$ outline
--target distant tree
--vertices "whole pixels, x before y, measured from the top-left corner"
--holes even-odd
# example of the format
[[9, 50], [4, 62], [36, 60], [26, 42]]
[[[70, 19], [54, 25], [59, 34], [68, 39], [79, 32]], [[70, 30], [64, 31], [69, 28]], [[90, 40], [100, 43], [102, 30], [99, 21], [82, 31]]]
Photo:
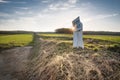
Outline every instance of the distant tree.
[[72, 29], [68, 28], [60, 28], [55, 30], [56, 33], [60, 33], [71, 34], [73, 33]]

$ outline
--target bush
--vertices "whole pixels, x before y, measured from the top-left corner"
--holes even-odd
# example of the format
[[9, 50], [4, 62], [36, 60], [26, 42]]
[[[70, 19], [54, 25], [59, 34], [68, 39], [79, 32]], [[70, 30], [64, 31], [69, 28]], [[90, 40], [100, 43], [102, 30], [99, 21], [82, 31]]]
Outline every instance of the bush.
[[60, 28], [55, 30], [56, 33], [60, 33], [71, 34], [73, 33], [72, 29], [68, 28]]

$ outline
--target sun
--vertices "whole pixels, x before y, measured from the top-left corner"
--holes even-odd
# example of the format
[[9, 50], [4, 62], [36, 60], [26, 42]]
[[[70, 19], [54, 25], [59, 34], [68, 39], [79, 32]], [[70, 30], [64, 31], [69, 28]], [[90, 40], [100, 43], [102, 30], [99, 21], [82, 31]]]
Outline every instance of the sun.
[[75, 31], [75, 27], [71, 27], [71, 30], [74, 31]]

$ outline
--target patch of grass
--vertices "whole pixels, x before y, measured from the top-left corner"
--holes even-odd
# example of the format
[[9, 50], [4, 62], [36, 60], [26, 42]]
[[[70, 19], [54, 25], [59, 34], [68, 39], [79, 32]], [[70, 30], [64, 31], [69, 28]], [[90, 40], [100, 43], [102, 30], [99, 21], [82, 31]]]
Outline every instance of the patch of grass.
[[92, 50], [97, 52], [99, 49], [97, 48], [92, 48], [94, 49]]
[[94, 44], [85, 44], [86, 47], [90, 48], [94, 48]]
[[120, 43], [120, 36], [116, 36], [106, 35], [84, 35], [84, 38], [89, 38], [93, 39], [104, 40], [109, 41], [116, 42]]
[[72, 34], [64, 34], [52, 33], [51, 34], [45, 33], [47, 34], [43, 33], [45, 34], [39, 34], [42, 38], [47, 39], [62, 40], [72, 40]]
[[98, 47], [100, 46], [96, 46], [95, 44], [85, 44], [85, 47], [88, 49], [90, 49], [96, 52], [101, 49]]
[[13, 47], [20, 46], [32, 45], [33, 44], [32, 39], [33, 41], [33, 35], [31, 34], [16, 34], [12, 35], [14, 34], [10, 35], [5, 34], [1, 35], [0, 36], [0, 48], [9, 48]]
[[57, 53], [64, 54], [62, 53], [67, 53], [72, 51], [72, 44], [71, 43], [61, 42], [57, 44], [55, 51]]
[[72, 37], [72, 34], [63, 34], [53, 33], [49, 34], [51, 33], [47, 34], [49, 33], [44, 34], [46, 33], [41, 34], [43, 33], [39, 34], [40, 36], [44, 36], [55, 37], [59, 37], [57, 36], [62, 37]]

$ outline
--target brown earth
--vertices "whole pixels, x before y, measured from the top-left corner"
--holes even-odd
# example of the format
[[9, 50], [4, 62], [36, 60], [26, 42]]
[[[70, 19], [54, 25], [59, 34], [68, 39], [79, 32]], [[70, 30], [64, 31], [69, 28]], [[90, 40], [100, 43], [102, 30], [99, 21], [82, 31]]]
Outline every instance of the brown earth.
[[26, 72], [28, 60], [28, 56], [30, 53], [31, 47], [18, 47], [16, 48], [10, 49], [1, 51], [0, 54], [0, 80], [25, 80], [26, 74], [27, 76]]

